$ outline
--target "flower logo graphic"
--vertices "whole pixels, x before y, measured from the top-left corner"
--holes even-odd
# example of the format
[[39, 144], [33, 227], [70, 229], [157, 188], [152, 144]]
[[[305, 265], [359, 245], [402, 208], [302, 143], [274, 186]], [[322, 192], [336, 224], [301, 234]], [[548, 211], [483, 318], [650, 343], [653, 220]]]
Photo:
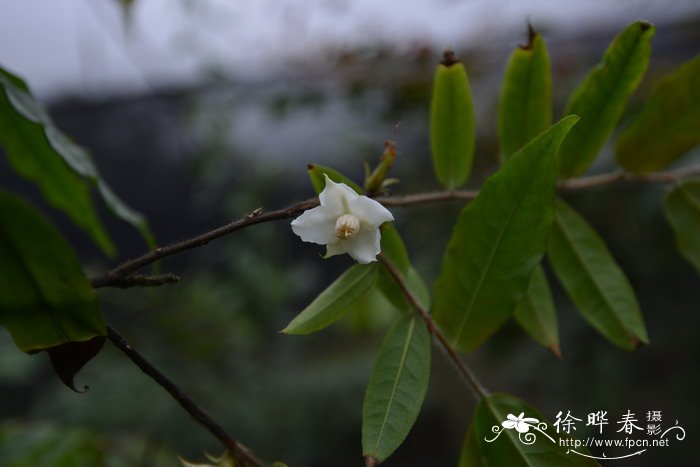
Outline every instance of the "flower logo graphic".
[[502, 427], [506, 429], [515, 429], [520, 433], [527, 433], [532, 426], [536, 426], [539, 422], [539, 420], [535, 418], [529, 418], [531, 417], [524, 418], [524, 412], [518, 415], [517, 417], [512, 414], [507, 414], [507, 419], [501, 423]]
[[507, 415], [505, 420], [500, 425], [492, 425], [491, 430], [495, 435], [492, 439], [484, 438], [485, 441], [490, 443], [496, 440], [501, 434], [507, 430], [513, 430], [517, 431], [520, 442], [526, 445], [531, 445], [535, 443], [537, 439], [537, 435], [529, 430], [533, 429], [543, 435], [553, 443], [557, 442], [543, 430], [547, 430], [547, 424], [531, 417], [525, 417], [525, 413], [523, 412], [517, 416], [510, 414]]

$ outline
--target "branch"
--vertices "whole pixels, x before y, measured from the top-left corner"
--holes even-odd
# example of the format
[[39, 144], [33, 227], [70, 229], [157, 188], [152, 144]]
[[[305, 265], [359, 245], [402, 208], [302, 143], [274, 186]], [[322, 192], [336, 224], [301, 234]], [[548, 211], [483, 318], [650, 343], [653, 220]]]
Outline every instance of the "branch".
[[248, 467], [264, 467], [263, 463], [259, 460], [244, 446], [226, 433], [224, 429], [208, 415], [181, 389], [161, 373], [140, 354], [127, 343], [125, 339], [112, 328], [107, 325], [107, 338], [146, 374], [154, 380], [172, 396], [194, 419], [198, 423], [218, 439], [233, 457]]
[[482, 386], [454, 348], [450, 344], [430, 315], [428, 310], [422, 306], [410, 290], [407, 285], [400, 272], [396, 267], [384, 254], [380, 253], [378, 257], [380, 262], [384, 265], [391, 276], [397, 284], [408, 301], [417, 312], [425, 323], [428, 330], [445, 354], [468, 385], [473, 391], [477, 398], [485, 398], [488, 394], [487, 390]]
[[[293, 217], [319, 204], [319, 199], [315, 198], [293, 204], [287, 208], [266, 212], [259, 208], [242, 218], [187, 240], [170, 244], [150, 251], [137, 258], [125, 262], [105, 274], [91, 278], [92, 287], [119, 286], [119, 279], [129, 275], [146, 266], [161, 259], [191, 249], [203, 246], [213, 240], [231, 233], [259, 223]], [[639, 175], [617, 172], [560, 181], [557, 188], [563, 191], [576, 190], [625, 182], [642, 183], [672, 183], [684, 178], [700, 174], [700, 165], [675, 170]], [[385, 206], [405, 206], [454, 200], [468, 201], [474, 199], [480, 192], [460, 190], [461, 191], [447, 191], [399, 196], [382, 196], [373, 198]]]
[[97, 277], [91, 280], [91, 285], [93, 288], [97, 288], [109, 286], [122, 288], [139, 287], [156, 287], [167, 284], [173, 284], [179, 282], [180, 278], [176, 275], [172, 274], [165, 274], [148, 276], [137, 274], [129, 274], [131, 275], [112, 277], [106, 275]]

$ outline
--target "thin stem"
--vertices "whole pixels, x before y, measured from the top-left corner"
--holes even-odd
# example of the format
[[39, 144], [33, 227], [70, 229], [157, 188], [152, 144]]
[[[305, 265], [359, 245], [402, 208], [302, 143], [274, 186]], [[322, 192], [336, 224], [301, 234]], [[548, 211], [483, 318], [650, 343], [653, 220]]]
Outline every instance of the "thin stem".
[[395, 265], [384, 255], [380, 253], [378, 257], [380, 262], [384, 265], [391, 276], [401, 290], [403, 294], [425, 323], [428, 330], [450, 361], [478, 398], [487, 398], [488, 392], [478, 381], [476, 377], [449, 342], [430, 315], [428, 310], [420, 304], [415, 296], [408, 287], [402, 275]]
[[233, 438], [216, 422], [207, 414], [179, 387], [171, 381], [128, 344], [125, 339], [112, 328], [107, 326], [107, 338], [120, 350], [139, 368], [170, 394], [192, 417], [199, 424], [217, 438], [233, 457], [248, 467], [264, 467], [263, 463], [259, 460], [244, 446]]
[[[91, 282], [97, 287], [112, 286], [119, 286], [119, 278], [129, 275], [146, 266], [163, 258], [177, 254], [187, 250], [203, 246], [215, 239], [259, 223], [293, 217], [308, 209], [318, 206], [319, 200], [315, 198], [293, 204], [287, 208], [265, 212], [260, 207], [244, 217], [187, 240], [173, 243], [150, 251], [137, 258], [124, 262], [105, 274], [92, 278]], [[642, 183], [671, 183], [681, 179], [700, 174], [700, 165], [675, 170], [641, 175], [618, 172], [560, 181], [557, 188], [563, 191], [576, 190], [625, 182]], [[414, 194], [399, 196], [382, 196], [373, 198], [385, 206], [405, 206], [454, 200], [468, 201], [473, 199], [478, 195], [479, 191], [443, 191], [430, 193]]]
[[167, 284], [173, 284], [179, 282], [180, 278], [176, 275], [172, 274], [164, 274], [147, 276], [138, 274], [128, 274], [130, 275], [113, 277], [105, 276], [100, 276], [91, 280], [91, 287], [96, 288], [109, 286], [122, 288], [141, 287], [156, 287]]

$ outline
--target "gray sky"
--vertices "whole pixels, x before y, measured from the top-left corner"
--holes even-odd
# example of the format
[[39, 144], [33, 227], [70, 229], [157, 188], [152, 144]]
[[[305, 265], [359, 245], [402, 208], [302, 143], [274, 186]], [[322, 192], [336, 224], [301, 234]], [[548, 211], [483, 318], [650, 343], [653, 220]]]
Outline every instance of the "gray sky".
[[433, 45], [438, 48], [455, 43], [476, 45], [497, 35], [521, 34], [527, 17], [537, 25], [570, 33], [581, 27], [617, 28], [639, 18], [662, 22], [700, 11], [700, 1], [608, 0], [565, 1], [561, 0], [512, 1], [504, 0], [303, 0], [137, 0], [128, 33], [116, 0], [4, 0], [0, 26], [0, 64], [25, 77], [39, 96], [49, 97], [66, 92], [92, 97], [118, 92], [133, 92], [164, 84], [180, 84], [196, 81], [207, 70], [217, 69], [236, 77], [250, 78], [262, 76], [272, 70], [271, 63], [309, 55], [328, 46], [343, 47], [381, 42], [405, 47], [417, 43]]

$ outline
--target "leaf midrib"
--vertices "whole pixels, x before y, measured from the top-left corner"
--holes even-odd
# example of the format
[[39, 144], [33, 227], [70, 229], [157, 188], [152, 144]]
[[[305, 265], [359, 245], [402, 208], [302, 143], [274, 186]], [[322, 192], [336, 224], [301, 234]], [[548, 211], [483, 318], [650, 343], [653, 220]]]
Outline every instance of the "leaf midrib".
[[599, 283], [597, 282], [596, 277], [575, 247], [575, 242], [566, 229], [560, 219], [558, 214], [555, 214], [555, 223], [559, 228], [562, 233], [562, 236], [567, 243], [569, 245], [574, 257], [589, 278], [595, 289], [602, 298], [605, 304], [613, 316], [621, 326], [623, 331], [625, 331], [631, 339], [629, 340], [634, 341], [635, 338], [639, 339], [626, 325], [622, 318], [617, 314], [615, 309]]
[[404, 345], [396, 377], [385, 413], [375, 445], [367, 455], [374, 456], [378, 449], [383, 436], [385, 426], [386, 426], [389, 413], [393, 404], [396, 392], [404, 366], [416, 321], [416, 318], [412, 318], [411, 321]]

